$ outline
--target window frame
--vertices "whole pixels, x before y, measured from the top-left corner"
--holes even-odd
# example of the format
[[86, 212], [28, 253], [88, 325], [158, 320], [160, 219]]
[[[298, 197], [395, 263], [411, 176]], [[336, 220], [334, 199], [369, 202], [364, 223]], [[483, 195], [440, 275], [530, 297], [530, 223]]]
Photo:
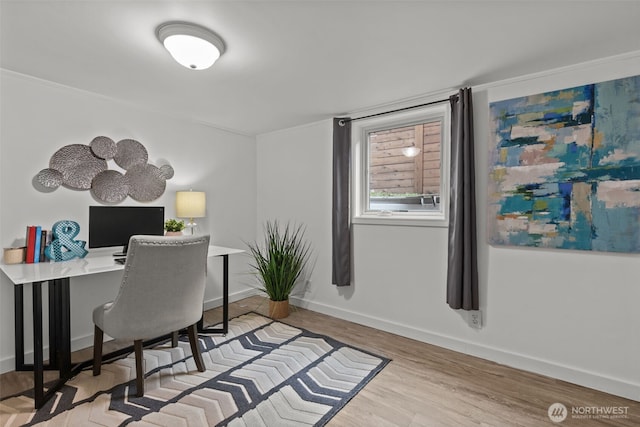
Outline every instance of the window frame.
[[[422, 107], [360, 120], [352, 122], [352, 223], [357, 224], [398, 225], [437, 227], [448, 227], [450, 152], [450, 104], [444, 103]], [[368, 211], [369, 185], [369, 154], [368, 133], [406, 126], [410, 126], [436, 120], [442, 120], [442, 132], [440, 148], [440, 207], [439, 211], [410, 212]]]

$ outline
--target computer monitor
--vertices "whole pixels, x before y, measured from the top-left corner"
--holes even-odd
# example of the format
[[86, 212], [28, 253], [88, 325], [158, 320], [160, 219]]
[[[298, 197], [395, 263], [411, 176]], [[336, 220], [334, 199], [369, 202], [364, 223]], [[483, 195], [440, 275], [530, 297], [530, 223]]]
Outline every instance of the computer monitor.
[[122, 246], [122, 251], [113, 254], [116, 256], [125, 256], [131, 235], [164, 235], [164, 207], [160, 206], [152, 207], [128, 206], [89, 206], [89, 248], [97, 248]]

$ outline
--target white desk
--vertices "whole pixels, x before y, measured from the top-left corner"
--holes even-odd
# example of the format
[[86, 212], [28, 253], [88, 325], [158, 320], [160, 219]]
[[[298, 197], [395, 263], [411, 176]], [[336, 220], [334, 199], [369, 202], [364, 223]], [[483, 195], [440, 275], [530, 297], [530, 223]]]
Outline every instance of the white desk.
[[[112, 271], [123, 270], [124, 265], [116, 263], [113, 255], [101, 255], [93, 256], [90, 254], [84, 258], [76, 258], [68, 261], [56, 262], [51, 261], [32, 264], [0, 264], [0, 268], [15, 285], [53, 280], [68, 277], [76, 277]], [[209, 246], [208, 251], [208, 257], [222, 256], [241, 253], [245, 250], [214, 246]]]
[[[92, 360], [84, 361], [72, 367], [71, 362], [70, 311], [70, 293], [69, 286], [70, 278], [113, 271], [124, 270], [124, 265], [116, 263], [112, 255], [89, 255], [85, 258], [59, 262], [47, 262], [31, 264], [0, 264], [0, 268], [14, 284], [15, 324], [15, 349], [16, 371], [34, 370], [34, 385], [35, 407], [39, 409], [63, 386], [66, 381], [91, 364]], [[223, 328], [204, 328], [201, 318], [197, 329], [202, 332], [227, 334], [228, 327], [228, 255], [245, 252], [243, 250], [209, 245], [208, 257], [223, 256]], [[31, 366], [24, 363], [24, 307], [23, 284], [32, 283], [33, 315], [34, 362]], [[41, 286], [44, 281], [49, 283], [49, 362], [45, 367], [43, 359], [42, 290]], [[60, 379], [44, 393], [43, 373], [44, 369], [51, 370], [59, 370]], [[128, 353], [130, 349], [125, 349], [103, 356], [105, 360]]]

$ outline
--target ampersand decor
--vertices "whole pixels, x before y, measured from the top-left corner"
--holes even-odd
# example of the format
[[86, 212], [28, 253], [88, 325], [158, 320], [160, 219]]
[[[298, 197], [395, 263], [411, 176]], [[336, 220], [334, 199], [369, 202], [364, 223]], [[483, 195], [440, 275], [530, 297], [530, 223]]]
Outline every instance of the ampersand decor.
[[84, 249], [86, 242], [81, 240], [74, 240], [80, 230], [78, 223], [68, 220], [63, 220], [55, 223], [52, 228], [53, 239], [50, 245], [45, 248], [45, 253], [48, 258], [57, 262], [69, 260], [76, 257], [83, 258], [88, 254], [88, 250]]

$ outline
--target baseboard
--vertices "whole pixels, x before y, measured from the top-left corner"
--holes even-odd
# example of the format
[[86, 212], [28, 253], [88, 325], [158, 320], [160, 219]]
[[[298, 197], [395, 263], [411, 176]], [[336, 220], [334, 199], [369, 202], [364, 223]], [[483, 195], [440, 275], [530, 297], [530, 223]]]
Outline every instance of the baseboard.
[[[438, 346], [462, 353], [478, 357], [512, 367], [558, 379], [636, 401], [640, 401], [640, 384], [609, 377], [521, 354], [516, 353], [493, 347], [487, 346], [413, 327], [346, 310], [296, 297], [291, 297], [292, 304], [335, 317]], [[94, 344], [92, 334], [72, 340], [72, 350], [89, 347]], [[230, 303], [258, 294], [255, 289], [247, 289], [229, 295]], [[9, 372], [15, 370], [15, 357], [8, 357], [0, 361], [0, 373]], [[222, 306], [222, 297], [205, 301], [205, 310]], [[26, 361], [31, 359], [32, 352], [25, 354]], [[49, 350], [45, 348], [45, 356]]]
[[[90, 334], [79, 337], [73, 338], [71, 344], [72, 352], [81, 349], [93, 346], [93, 334]], [[260, 292], [253, 288], [231, 293], [229, 296], [229, 302], [235, 302], [258, 294]], [[15, 370], [15, 357], [13, 356], [0, 360], [0, 373], [9, 372]], [[218, 297], [204, 302], [204, 306], [205, 310], [220, 307], [223, 303], [223, 297]], [[25, 360], [32, 360], [33, 352], [25, 353]], [[44, 351], [45, 359], [48, 358], [48, 347], [44, 347]]]
[[[252, 288], [251, 288], [229, 294], [229, 301], [230, 303], [234, 302], [259, 294], [259, 290]], [[205, 310], [208, 310], [222, 306], [223, 302], [223, 297], [216, 297], [218, 298], [211, 299], [204, 302], [204, 306]]]
[[522, 370], [551, 377], [557, 379], [636, 401], [640, 401], [640, 384], [614, 378], [541, 359], [496, 348], [401, 324], [311, 301], [296, 297], [291, 297], [292, 304], [331, 316], [424, 342]]

